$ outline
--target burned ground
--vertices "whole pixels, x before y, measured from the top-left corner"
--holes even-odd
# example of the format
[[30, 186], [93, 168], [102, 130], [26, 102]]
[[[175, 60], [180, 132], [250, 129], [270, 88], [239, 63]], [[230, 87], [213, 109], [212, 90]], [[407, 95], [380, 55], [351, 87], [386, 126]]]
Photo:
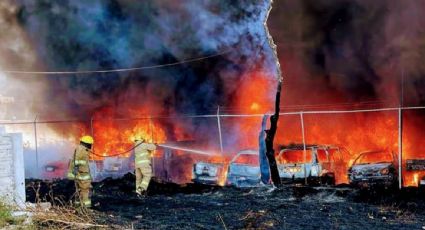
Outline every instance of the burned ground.
[[[109, 225], [113, 228], [128, 228], [132, 226], [137, 229], [222, 229], [226, 228], [231, 229], [290, 229], [413, 229], [422, 229], [425, 224], [425, 199], [422, 192], [415, 188], [408, 188], [401, 191], [391, 191], [379, 190], [359, 191], [343, 186], [333, 188], [293, 186], [286, 185], [282, 188], [274, 191], [269, 191], [269, 188], [239, 189], [235, 188], [215, 188], [193, 185], [181, 186], [173, 184], [166, 184], [152, 183], [148, 197], [144, 199], [139, 199], [133, 194], [134, 180], [133, 175], [127, 174], [124, 178], [115, 180], [107, 179], [94, 185], [93, 203], [95, 203], [94, 212], [98, 218], [97, 222]], [[39, 195], [42, 200], [51, 200], [52, 195], [68, 201], [73, 193], [73, 183], [65, 180], [52, 182], [27, 181], [27, 197], [28, 201], [34, 202], [36, 197], [34, 186], [40, 183]]]

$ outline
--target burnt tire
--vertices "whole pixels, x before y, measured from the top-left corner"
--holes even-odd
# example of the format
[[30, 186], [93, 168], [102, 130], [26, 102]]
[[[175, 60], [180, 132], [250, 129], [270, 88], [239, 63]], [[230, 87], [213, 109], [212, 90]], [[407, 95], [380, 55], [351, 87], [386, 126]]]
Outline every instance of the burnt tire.
[[335, 185], [335, 175], [332, 173], [328, 173], [326, 174], [321, 177], [321, 183], [322, 185], [333, 186]]
[[394, 173], [390, 172], [389, 175], [390, 178], [392, 178], [392, 183], [388, 186], [386, 186], [386, 189], [393, 190], [398, 190], [399, 188], [398, 178], [397, 175], [396, 177]]

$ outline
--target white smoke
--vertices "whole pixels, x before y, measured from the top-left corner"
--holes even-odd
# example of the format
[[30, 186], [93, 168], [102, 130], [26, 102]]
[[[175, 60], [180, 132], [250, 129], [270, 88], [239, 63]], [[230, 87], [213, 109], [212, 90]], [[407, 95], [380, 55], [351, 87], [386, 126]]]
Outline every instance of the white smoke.
[[18, 22], [16, 16], [18, 12], [17, 6], [10, 0], [2, 0], [0, 4], [0, 91], [1, 96], [6, 99], [1, 101], [6, 103], [0, 103], [0, 111], [3, 116], [0, 119], [14, 119], [19, 118], [23, 119], [31, 116], [31, 110], [34, 103], [34, 98], [40, 97], [43, 89], [43, 83], [34, 78], [27, 76], [18, 76], [6, 72], [9, 70], [35, 70], [38, 66], [35, 51]]

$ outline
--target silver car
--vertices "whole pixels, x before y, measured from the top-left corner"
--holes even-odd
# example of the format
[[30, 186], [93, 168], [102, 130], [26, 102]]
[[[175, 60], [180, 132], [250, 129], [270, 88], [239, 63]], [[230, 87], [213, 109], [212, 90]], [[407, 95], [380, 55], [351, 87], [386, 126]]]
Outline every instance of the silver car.
[[193, 165], [192, 181], [196, 183], [202, 184], [213, 185], [219, 185], [220, 183], [220, 178], [223, 173], [224, 164], [218, 163], [198, 162]]
[[306, 145], [304, 150], [304, 145], [289, 145], [282, 148], [277, 157], [277, 161], [280, 178], [284, 182], [296, 182], [312, 184], [322, 184], [335, 185], [335, 175], [339, 172], [345, 175], [345, 165], [342, 152], [346, 150], [339, 147], [328, 145]]
[[393, 152], [386, 150], [379, 150], [377, 151], [372, 151], [362, 152], [356, 159], [351, 166], [348, 171], [349, 180], [351, 184], [355, 186], [366, 187], [376, 186], [379, 185], [387, 187], [396, 186], [398, 179], [398, 165], [396, 156]]
[[239, 151], [236, 155], [230, 162], [228, 169], [227, 180], [226, 184], [229, 185], [239, 187], [251, 187], [260, 185], [261, 178], [259, 162], [259, 155], [258, 150], [248, 149], [250, 150], [245, 150]]

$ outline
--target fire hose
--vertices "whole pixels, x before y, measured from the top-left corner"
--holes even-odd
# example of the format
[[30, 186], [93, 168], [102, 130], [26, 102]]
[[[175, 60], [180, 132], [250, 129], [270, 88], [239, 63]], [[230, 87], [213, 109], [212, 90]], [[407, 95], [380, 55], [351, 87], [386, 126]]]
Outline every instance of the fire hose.
[[[215, 155], [213, 154], [208, 152], [196, 150], [184, 148], [173, 146], [166, 145], [162, 144], [156, 144], [161, 147], [175, 150], [179, 150], [191, 153], [199, 154], [204, 155]], [[93, 151], [90, 151], [90, 153], [96, 156], [101, 157], [114, 157], [122, 155], [127, 153], [133, 150], [137, 147], [143, 143], [144, 142], [142, 142], [125, 151], [118, 153], [111, 154], [107, 155], [108, 156], [98, 154]]]
[[98, 154], [93, 151], [90, 150], [90, 153], [93, 155], [100, 157], [114, 157], [122, 155], [128, 153], [133, 150], [140, 145], [144, 143], [145, 142], [142, 142], [125, 151], [118, 153], [111, 154], [107, 155], [108, 156]]

